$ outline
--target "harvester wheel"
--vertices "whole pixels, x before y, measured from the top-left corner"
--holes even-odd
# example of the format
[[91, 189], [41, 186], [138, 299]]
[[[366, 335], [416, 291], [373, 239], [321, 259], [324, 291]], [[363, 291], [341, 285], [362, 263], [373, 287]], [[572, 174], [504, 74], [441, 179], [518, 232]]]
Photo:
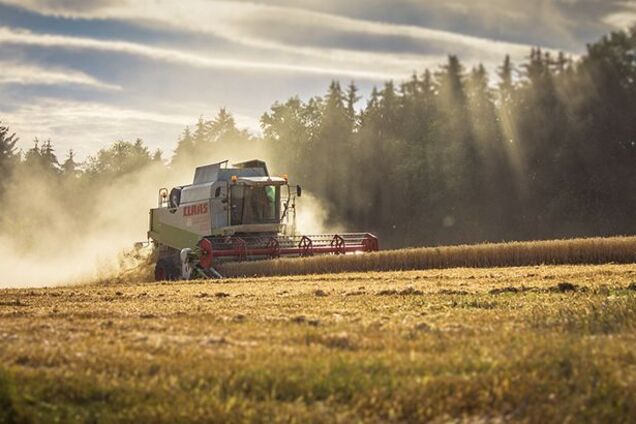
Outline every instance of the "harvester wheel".
[[175, 280], [179, 278], [179, 274], [176, 268], [173, 263], [165, 259], [159, 259], [156, 264], [154, 273], [155, 281], [162, 281]]

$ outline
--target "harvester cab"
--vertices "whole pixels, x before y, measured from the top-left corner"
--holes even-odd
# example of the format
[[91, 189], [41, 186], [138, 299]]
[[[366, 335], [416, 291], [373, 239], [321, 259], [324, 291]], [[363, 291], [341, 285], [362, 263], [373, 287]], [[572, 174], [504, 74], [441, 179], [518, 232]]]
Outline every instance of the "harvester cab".
[[150, 227], [148, 235], [157, 250], [157, 261], [155, 267], [155, 280], [167, 280], [209, 277], [214, 279], [222, 276], [215, 267], [227, 261], [270, 259], [282, 256], [311, 256], [315, 254], [340, 254], [378, 250], [378, 241], [373, 235], [365, 233], [308, 236], [298, 234], [296, 228], [296, 198], [302, 195], [302, 187], [289, 185], [287, 176], [280, 177], [270, 176], [265, 161], [253, 160], [228, 166], [228, 161], [197, 167], [192, 184], [159, 190], [158, 207], [150, 210]]

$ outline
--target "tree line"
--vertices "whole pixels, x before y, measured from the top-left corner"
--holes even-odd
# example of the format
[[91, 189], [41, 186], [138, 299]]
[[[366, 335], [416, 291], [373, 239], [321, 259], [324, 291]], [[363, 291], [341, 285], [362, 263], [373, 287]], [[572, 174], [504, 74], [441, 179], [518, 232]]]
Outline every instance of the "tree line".
[[275, 103], [261, 118], [262, 135], [256, 136], [238, 127], [231, 114], [222, 108], [212, 121], [201, 118], [192, 129], [186, 127], [170, 160], [165, 162], [160, 151], [151, 152], [140, 139], [134, 142], [119, 141], [78, 165], [71, 152], [60, 162], [50, 141], [38, 142], [23, 154], [15, 148], [17, 137], [4, 125], [0, 131], [0, 168], [5, 186], [11, 173], [37, 169], [54, 178], [71, 180], [77, 190], [125, 176], [152, 165], [168, 172], [189, 167], [198, 161], [210, 162], [240, 155], [245, 159], [265, 156], [276, 170], [284, 171], [321, 200], [331, 221], [349, 229], [376, 232], [386, 246], [428, 245], [597, 235], [634, 234], [636, 225], [636, 27], [630, 31], [615, 32], [588, 46], [586, 53], [577, 59], [533, 48], [524, 64], [514, 64], [507, 56], [493, 76], [481, 65], [467, 69], [455, 55], [436, 70], [425, 70], [398, 84], [391, 81], [373, 89], [363, 105], [355, 83], [344, 86], [333, 80], [324, 95], [303, 100], [298, 97]]

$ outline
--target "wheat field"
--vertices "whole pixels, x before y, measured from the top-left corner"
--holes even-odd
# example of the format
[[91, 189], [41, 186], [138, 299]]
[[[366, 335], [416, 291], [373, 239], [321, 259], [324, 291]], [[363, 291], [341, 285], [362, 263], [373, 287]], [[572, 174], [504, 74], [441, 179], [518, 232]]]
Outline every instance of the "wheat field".
[[152, 283], [128, 282], [34, 289], [0, 289], [0, 423], [71, 423], [298, 422], [333, 423], [364, 422], [629, 422], [636, 414], [636, 264], [564, 265], [357, 273]]
[[283, 258], [275, 260], [227, 263], [218, 267], [222, 275], [229, 277], [240, 277], [317, 274], [347, 272], [386, 271], [435, 269], [461, 267], [501, 267], [549, 264], [581, 264], [632, 263], [636, 262], [636, 237], [596, 238], [542, 241], [501, 243], [439, 247], [430, 247], [383, 251], [361, 255], [333, 255], [302, 258]]

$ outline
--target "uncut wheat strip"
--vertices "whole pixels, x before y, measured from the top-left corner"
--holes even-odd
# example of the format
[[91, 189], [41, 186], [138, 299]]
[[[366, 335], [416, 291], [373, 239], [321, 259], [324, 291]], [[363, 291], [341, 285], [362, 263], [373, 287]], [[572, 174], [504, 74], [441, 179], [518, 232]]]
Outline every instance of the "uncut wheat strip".
[[379, 271], [393, 271], [461, 267], [485, 267], [522, 266], [548, 264], [575, 264], [632, 263], [636, 262], [636, 237], [614, 237], [610, 238], [598, 238], [506, 243], [417, 248], [383, 251], [361, 255], [325, 256], [302, 258], [286, 258], [273, 260], [224, 264], [220, 269], [223, 274], [229, 277], [322, 274], [329, 273]]
[[539, 263], [589, 263], [634, 261], [633, 240], [575, 240], [565, 241], [530, 243], [513, 243], [505, 245], [493, 245], [459, 246], [444, 248], [415, 249], [383, 252], [362, 257], [358, 256], [309, 258], [294, 260], [269, 261], [262, 263], [238, 264], [238, 268], [243, 269], [240, 273], [265, 274], [295, 274], [352, 271], [416, 269], [423, 268], [437, 268], [453, 266], [498, 266], [525, 265]]

